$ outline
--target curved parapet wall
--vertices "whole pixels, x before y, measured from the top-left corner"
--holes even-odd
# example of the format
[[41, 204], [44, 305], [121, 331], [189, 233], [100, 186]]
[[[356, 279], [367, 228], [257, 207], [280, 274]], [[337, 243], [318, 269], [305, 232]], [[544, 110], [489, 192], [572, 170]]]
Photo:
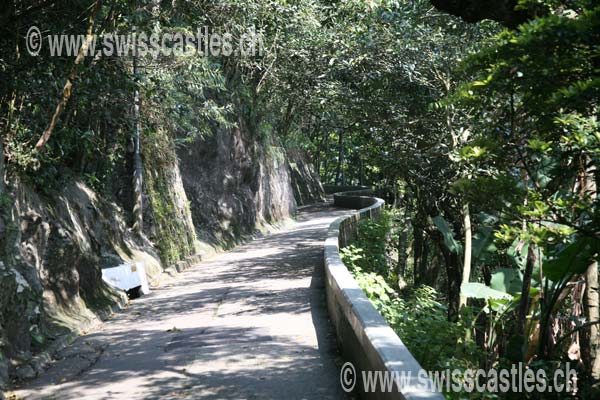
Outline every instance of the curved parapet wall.
[[[334, 202], [334, 206], [346, 208], [358, 209], [361, 210], [370, 206], [374, 204], [375, 197], [372, 197], [373, 193], [371, 188], [362, 188], [354, 190], [335, 193], [333, 195]], [[382, 204], [383, 206], [383, 199]]]
[[323, 188], [326, 194], [332, 194], [345, 192], [356, 191], [360, 191], [364, 190], [371, 191], [371, 188], [367, 186], [349, 185], [337, 185], [325, 184], [324, 183]]
[[[378, 198], [364, 195], [364, 190], [339, 193], [334, 194], [334, 205], [342, 207], [359, 209], [355, 214], [336, 219], [329, 228], [325, 245], [325, 267], [327, 304], [330, 317], [334, 325], [337, 338], [345, 360], [351, 362], [355, 369], [354, 380], [356, 384], [354, 390], [361, 398], [376, 399], [412, 399], [444, 400], [442, 394], [431, 390], [434, 386], [421, 367], [397, 335], [371, 303], [341, 260], [339, 250], [355, 235], [360, 219], [376, 217], [381, 211], [384, 201]], [[389, 373], [396, 382], [391, 391], [386, 391], [379, 387], [374, 391], [366, 392], [363, 386], [363, 371], [383, 371]]]

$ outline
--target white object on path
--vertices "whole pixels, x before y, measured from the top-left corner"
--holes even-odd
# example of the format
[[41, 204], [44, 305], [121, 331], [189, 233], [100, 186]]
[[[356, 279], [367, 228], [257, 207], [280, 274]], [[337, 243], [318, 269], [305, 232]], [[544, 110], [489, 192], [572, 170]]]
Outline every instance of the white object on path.
[[119, 266], [111, 268], [102, 269], [102, 279], [107, 283], [119, 289], [125, 290], [125, 291], [136, 287], [141, 286], [141, 294], [148, 294], [150, 291], [145, 270], [144, 262], [135, 262], [133, 263], [123, 264]]

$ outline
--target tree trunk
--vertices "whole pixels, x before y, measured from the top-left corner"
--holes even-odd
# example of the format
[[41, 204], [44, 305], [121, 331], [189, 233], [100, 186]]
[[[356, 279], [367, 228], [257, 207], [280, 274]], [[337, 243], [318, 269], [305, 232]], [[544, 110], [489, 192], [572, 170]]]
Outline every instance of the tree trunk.
[[0, 140], [0, 196], [4, 191], [4, 184], [5, 175], [4, 160], [3, 145], [3, 141], [1, 137]]
[[141, 234], [143, 230], [143, 168], [141, 154], [140, 137], [141, 133], [140, 108], [139, 82], [138, 75], [138, 60], [136, 54], [133, 61], [133, 72], [135, 81], [134, 96], [134, 152], [133, 156], [134, 166], [133, 178], [134, 194], [133, 217], [134, 221], [133, 226], [134, 231]]
[[363, 186], [364, 182], [364, 162], [362, 158], [362, 157], [359, 156], [359, 186]]
[[422, 252], [419, 267], [419, 272], [418, 272], [420, 279], [420, 283], [427, 285], [432, 286], [432, 283], [429, 278], [430, 274], [429, 273], [429, 266], [428, 262], [430, 249], [430, 243], [427, 239], [427, 236], [424, 236], [422, 246]]
[[423, 248], [423, 244], [424, 236], [422, 227], [419, 223], [414, 225], [413, 234], [414, 237], [413, 242], [413, 281], [415, 285], [419, 285], [421, 282], [421, 278], [420, 274], [422, 258]]
[[[590, 322], [598, 321], [600, 319], [599, 306], [600, 301], [598, 291], [598, 263], [594, 261], [588, 268], [585, 275], [586, 281], [586, 285], [584, 295], [584, 308], [586, 320]], [[600, 331], [598, 323], [590, 326], [587, 343], [588, 348], [584, 348], [584, 352], [587, 356], [590, 371], [593, 378], [599, 381], [600, 377]]]
[[407, 265], [408, 257], [407, 253], [408, 241], [409, 223], [407, 222], [401, 229], [398, 236], [398, 243], [397, 250], [398, 254], [397, 258], [398, 270], [398, 276], [403, 278]]
[[[584, 313], [588, 322], [592, 322], [600, 320], [600, 302], [598, 290], [599, 286], [598, 271], [598, 263], [594, 262], [588, 268], [585, 274], [586, 283], [584, 295]], [[600, 380], [600, 327], [598, 324], [590, 325], [588, 335], [585, 335], [585, 343], [583, 350], [583, 355], [589, 366], [590, 373], [594, 379]], [[591, 167], [585, 173], [585, 190], [584, 195], [590, 196], [594, 200], [597, 195], [597, 188], [594, 174], [595, 168]]]
[[[321, 171], [323, 171], [322, 179], [324, 183], [331, 183], [330, 177], [331, 175], [329, 165], [330, 165], [329, 160], [330, 159], [329, 154], [329, 148], [330, 142], [329, 137], [329, 133], [324, 133], [324, 141], [322, 153], [324, 154], [324, 158], [320, 156], [319, 160], [319, 164], [317, 168], [319, 176], [321, 176]], [[323, 160], [321, 163], [321, 158]]]
[[338, 150], [338, 160], [336, 176], [336, 184], [344, 185], [345, 183], [343, 168], [344, 158], [344, 143], [343, 139], [344, 135], [343, 131], [340, 131], [338, 137], [339, 135]]
[[448, 321], [456, 321], [459, 315], [461, 274], [460, 273], [460, 259], [459, 254], [451, 252], [442, 245], [440, 243], [440, 249], [442, 252], [444, 259], [446, 268], [447, 280], [448, 306]]
[[[315, 173], [321, 178], [320, 169], [321, 171], [321, 154], [324, 153], [327, 157], [327, 153], [325, 143], [325, 136], [321, 136], [319, 139], [319, 144], [316, 150], [314, 160], [312, 164], [315, 169]], [[315, 136], [319, 134], [321, 126], [321, 120], [319, 120], [315, 129]]]
[[529, 308], [529, 299], [533, 270], [536, 260], [534, 248], [535, 248], [534, 243], [529, 243], [528, 250], [527, 259], [523, 277], [523, 281], [521, 295], [521, 301], [520, 299], [516, 334], [524, 336], [525, 334], [525, 329], [526, 319]]
[[[462, 284], [468, 283], [470, 279], [471, 269], [472, 238], [472, 232], [469, 208], [468, 202], [463, 205], [463, 219], [465, 234], [464, 259], [463, 265], [462, 280]], [[461, 293], [460, 298], [459, 307], [467, 306], [467, 297]]]
[[51, 136], [60, 116], [61, 115], [69, 100], [72, 92], [72, 87], [77, 75], [77, 67], [84, 59], [88, 51], [89, 46], [93, 39], [93, 31], [95, 20], [95, 16], [101, 6], [102, 2], [101, 0], [97, 0], [89, 18], [86, 37], [82, 45], [74, 62], [63, 89], [62, 96], [57, 105], [48, 125], [35, 145], [36, 150], [42, 151]]

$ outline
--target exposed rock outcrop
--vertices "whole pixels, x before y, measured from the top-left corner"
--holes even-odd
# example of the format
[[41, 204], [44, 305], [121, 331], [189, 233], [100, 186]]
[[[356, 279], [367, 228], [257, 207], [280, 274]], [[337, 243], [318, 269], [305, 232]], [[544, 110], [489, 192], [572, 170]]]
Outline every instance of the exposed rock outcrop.
[[317, 202], [321, 202], [325, 200], [325, 193], [319, 177], [311, 164], [307, 161], [307, 157], [298, 150], [288, 148], [287, 153], [292, 187], [294, 192], [294, 196], [298, 205], [305, 205]]
[[6, 385], [7, 372], [16, 377], [26, 378], [39, 372], [44, 367], [43, 363], [32, 363], [32, 354], [50, 345], [64, 334], [88, 329], [108, 314], [115, 305], [124, 304], [126, 300], [124, 295], [111, 289], [102, 282], [100, 270], [137, 258], [137, 254], [143, 254], [159, 266], [158, 256], [149, 244], [134, 240], [127, 227], [122, 210], [115, 205], [100, 198], [88, 187], [79, 181], [67, 184], [62, 190], [51, 195], [40, 196], [27, 185], [15, 179], [2, 195], [2, 216], [4, 233], [0, 239], [2, 261], [0, 265], [0, 338], [2, 346], [3, 361], [11, 360], [0, 367], [1, 384]]
[[[9, 186], [0, 178], [0, 390], [6, 387], [9, 379], [27, 379], [39, 373], [51, 359], [37, 355], [41, 350], [56, 347], [69, 335], [90, 329], [118, 305], [128, 301], [125, 296], [103, 284], [101, 270], [131, 261], [144, 261], [150, 284], [158, 284], [165, 275], [188, 267], [205, 251], [231, 247], [264, 226], [293, 216], [298, 205], [322, 200], [323, 191], [318, 178], [300, 154], [284, 150], [273, 141], [253, 132], [240, 120], [236, 128], [216, 129], [211, 133], [175, 150], [175, 146], [164, 147], [165, 137], [146, 135], [144, 142], [144, 236], [140, 237], [131, 232], [126, 190], [130, 178], [127, 166], [115, 166], [114, 198], [110, 200], [99, 195], [80, 181], [71, 181], [59, 189], [32, 190], [32, 186], [13, 175]], [[0, 147], [0, 177], [4, 177], [3, 160]]]
[[275, 222], [289, 217], [295, 213], [296, 203], [294, 198], [285, 154], [281, 148], [270, 144], [264, 144], [250, 134], [243, 128], [217, 129], [211, 134], [203, 138], [198, 138], [192, 143], [180, 149], [178, 153], [180, 160], [184, 188], [190, 201], [192, 215], [198, 238], [203, 242], [228, 248], [245, 235], [251, 235], [262, 225]]

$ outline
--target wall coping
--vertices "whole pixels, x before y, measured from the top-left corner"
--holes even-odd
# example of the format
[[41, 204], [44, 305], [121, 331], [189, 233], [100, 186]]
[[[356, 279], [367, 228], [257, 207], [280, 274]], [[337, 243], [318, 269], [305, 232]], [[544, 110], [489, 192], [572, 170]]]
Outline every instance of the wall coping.
[[[336, 198], [344, 199], [344, 206], [347, 206], [348, 197], [353, 196], [359, 206], [368, 200], [371, 204], [348, 216], [341, 217], [332, 222], [329, 227], [324, 249], [327, 300], [329, 313], [335, 328], [345, 359], [358, 360], [356, 376], [357, 382], [362, 380], [361, 370], [388, 371], [394, 376], [402, 376], [402, 388], [391, 393], [365, 393], [363, 389], [359, 395], [363, 398], [375, 398], [417, 400], [443, 400], [444, 396], [435, 390], [430, 378], [423, 376], [423, 369], [398, 336], [372, 304], [342, 261], [340, 255], [340, 234], [344, 224], [356, 222], [363, 218], [370, 218], [379, 212], [384, 204], [383, 199], [344, 192], [334, 194], [334, 206]], [[356, 342], [360, 348], [356, 350]], [[352, 334], [353, 338], [345, 337]], [[351, 327], [350, 333], [346, 327]], [[355, 354], [361, 351], [365, 354]]]

